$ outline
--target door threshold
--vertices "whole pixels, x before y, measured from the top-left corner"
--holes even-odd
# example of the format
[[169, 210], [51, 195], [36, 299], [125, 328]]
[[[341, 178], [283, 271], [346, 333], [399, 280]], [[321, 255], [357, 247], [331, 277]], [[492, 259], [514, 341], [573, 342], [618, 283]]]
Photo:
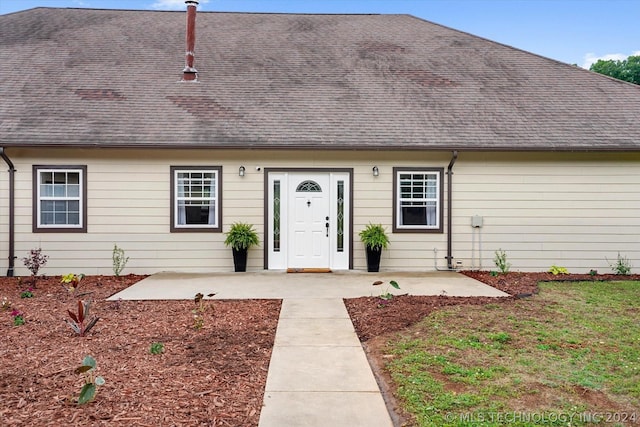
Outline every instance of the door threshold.
[[330, 273], [333, 271], [329, 268], [288, 268], [286, 273]]

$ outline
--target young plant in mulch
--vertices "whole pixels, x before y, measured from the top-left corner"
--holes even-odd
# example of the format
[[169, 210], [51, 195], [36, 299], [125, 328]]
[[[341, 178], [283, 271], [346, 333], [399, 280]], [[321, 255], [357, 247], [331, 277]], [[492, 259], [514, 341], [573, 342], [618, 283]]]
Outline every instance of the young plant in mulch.
[[558, 275], [559, 274], [564, 275], [569, 274], [567, 268], [554, 265], [552, 265], [548, 271], [549, 272], [554, 275]]
[[130, 257], [126, 257], [124, 249], [118, 247], [117, 244], [114, 244], [114, 248], [112, 254], [113, 267], [114, 275], [118, 278], [122, 272], [126, 266], [126, 265]]
[[11, 312], [11, 315], [13, 319], [13, 325], [15, 326], [19, 326], [23, 325], [27, 322], [24, 318], [24, 313], [17, 309], [13, 309]]
[[30, 287], [28, 289], [21, 291], [20, 296], [20, 298], [24, 298], [23, 299], [27, 298], [31, 298], [34, 296], [33, 292], [34, 288]]
[[85, 276], [84, 274], [79, 274], [69, 273], [61, 278], [61, 284], [67, 291], [71, 295], [76, 295], [81, 283]]
[[102, 376], [96, 376], [95, 373], [97, 366], [96, 360], [92, 356], [88, 355], [83, 360], [81, 366], [75, 369], [75, 373], [83, 375], [85, 383], [81, 389], [77, 401], [78, 405], [82, 405], [93, 401], [97, 392], [97, 387], [106, 383]]
[[71, 320], [65, 319], [66, 322], [70, 327], [78, 336], [83, 337], [95, 326], [99, 319], [98, 317], [90, 318], [90, 311], [91, 301], [78, 300], [78, 310], [76, 314], [70, 310], [67, 311]]
[[623, 256], [618, 252], [617, 259], [615, 263], [611, 263], [607, 258], [607, 260], [613, 272], [618, 275], [630, 275], [632, 267], [627, 257]]
[[[195, 330], [201, 330], [204, 326], [204, 314], [207, 310], [207, 306], [204, 301], [204, 295], [201, 293], [197, 293], [194, 298], [194, 302], [196, 306], [194, 310], [192, 310], [194, 321], [194, 326], [193, 326]], [[211, 293], [207, 295], [209, 298], [213, 297], [216, 293]]]
[[36, 287], [37, 276], [40, 269], [44, 267], [48, 260], [48, 256], [42, 253], [41, 247], [36, 249], [31, 249], [28, 256], [22, 259], [25, 266], [31, 273], [31, 282], [33, 287]]
[[122, 298], [117, 298], [119, 299], [110, 302], [109, 308], [110, 308], [113, 310], [120, 310], [123, 300]]
[[[494, 262], [496, 266], [499, 270], [501, 274], [505, 274], [509, 272], [511, 265], [511, 264], [507, 262], [507, 257], [506, 252], [501, 249], [497, 249], [499, 250], [495, 251]], [[492, 274], [493, 276], [493, 271]]]
[[[393, 294], [389, 292], [389, 286], [390, 286], [396, 289], [400, 289], [399, 285], [395, 280], [391, 280], [383, 293], [378, 296], [379, 301], [377, 307], [380, 308], [385, 308], [392, 300], [394, 296]], [[373, 286], [378, 286], [383, 284], [383, 281], [377, 281], [373, 283]]]
[[164, 344], [161, 342], [153, 342], [150, 347], [149, 352], [154, 355], [158, 355], [165, 352]]

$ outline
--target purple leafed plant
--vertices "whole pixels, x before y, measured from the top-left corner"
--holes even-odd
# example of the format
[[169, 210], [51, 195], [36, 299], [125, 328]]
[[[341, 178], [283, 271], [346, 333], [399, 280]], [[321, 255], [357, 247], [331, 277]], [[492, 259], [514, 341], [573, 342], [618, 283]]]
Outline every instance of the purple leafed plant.
[[96, 317], [89, 319], [91, 302], [90, 300], [84, 301], [78, 299], [78, 312], [75, 313], [68, 309], [68, 313], [71, 320], [65, 320], [74, 332], [83, 338], [95, 325], [100, 318]]
[[48, 259], [47, 255], [42, 254], [42, 248], [38, 248], [36, 249], [31, 249], [29, 255], [23, 258], [23, 262], [26, 267], [32, 274], [32, 283], [35, 287], [36, 278], [40, 269], [46, 265]]

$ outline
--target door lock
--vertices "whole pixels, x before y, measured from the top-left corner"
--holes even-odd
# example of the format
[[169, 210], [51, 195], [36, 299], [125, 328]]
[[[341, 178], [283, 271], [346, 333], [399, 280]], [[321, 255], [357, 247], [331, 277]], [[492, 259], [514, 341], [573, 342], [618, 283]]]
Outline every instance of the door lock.
[[326, 221], [325, 227], [326, 225], [326, 237], [329, 237], [329, 218], [328, 216], [325, 218], [327, 222]]

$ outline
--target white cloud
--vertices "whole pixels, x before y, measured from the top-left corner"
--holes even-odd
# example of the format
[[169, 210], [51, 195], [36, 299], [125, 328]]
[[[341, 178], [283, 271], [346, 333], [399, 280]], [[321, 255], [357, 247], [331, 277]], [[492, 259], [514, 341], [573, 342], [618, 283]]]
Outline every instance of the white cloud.
[[[149, 7], [157, 10], [181, 10], [186, 9], [185, 0], [158, 0]], [[200, 5], [208, 3], [208, 0], [199, 0]]]
[[640, 55], [640, 49], [639, 51], [635, 51], [630, 54], [622, 54], [618, 53], [614, 54], [606, 54], [601, 56], [597, 56], [593, 53], [587, 53], [584, 57], [584, 61], [581, 68], [589, 69], [591, 65], [600, 60], [623, 60], [630, 56], [636, 56]]

